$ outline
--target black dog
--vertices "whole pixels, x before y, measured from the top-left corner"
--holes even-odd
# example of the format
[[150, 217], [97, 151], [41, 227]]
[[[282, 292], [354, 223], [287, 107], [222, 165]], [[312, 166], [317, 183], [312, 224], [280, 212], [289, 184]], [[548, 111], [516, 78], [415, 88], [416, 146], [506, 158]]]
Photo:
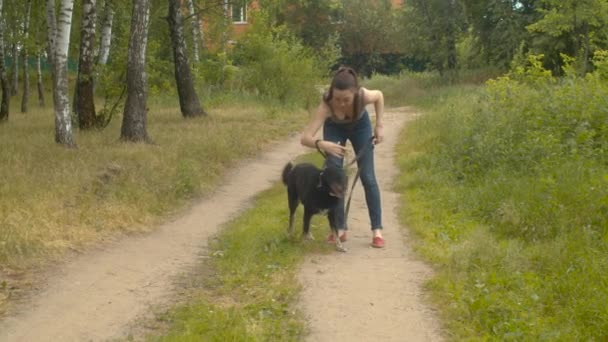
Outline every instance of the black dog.
[[[310, 220], [313, 215], [326, 211], [331, 229], [337, 238], [338, 234], [334, 218], [334, 211], [338, 205], [339, 199], [344, 197], [347, 186], [347, 178], [342, 168], [331, 166], [321, 170], [309, 163], [303, 163], [295, 165], [288, 163], [284, 168], [282, 174], [283, 183], [287, 186], [289, 209], [290, 209], [289, 230], [289, 234], [292, 235], [294, 230], [294, 216], [296, 209], [300, 201], [304, 206], [303, 229], [303, 234], [306, 239], [313, 239], [310, 230]], [[340, 239], [336, 238], [336, 246], [338, 250], [345, 251], [341, 244]]]

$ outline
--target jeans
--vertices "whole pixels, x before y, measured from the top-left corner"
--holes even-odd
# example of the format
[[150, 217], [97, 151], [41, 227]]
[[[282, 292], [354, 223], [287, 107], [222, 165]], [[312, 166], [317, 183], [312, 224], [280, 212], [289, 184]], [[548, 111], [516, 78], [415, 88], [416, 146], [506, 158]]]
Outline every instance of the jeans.
[[[382, 229], [381, 206], [381, 202], [379, 188], [376, 179], [374, 165], [373, 145], [371, 141], [372, 135], [372, 129], [369, 115], [366, 110], [359, 120], [353, 123], [336, 123], [329, 119], [326, 120], [323, 127], [323, 139], [329, 141], [345, 145], [349, 139], [357, 156], [362, 149], [368, 149], [357, 162], [358, 167], [360, 171], [360, 178], [364, 188], [367, 206], [371, 223], [371, 229]], [[341, 199], [335, 214], [335, 219], [336, 229], [347, 229], [345, 219], [344, 204], [344, 199]], [[328, 155], [327, 164], [343, 168], [343, 158]]]

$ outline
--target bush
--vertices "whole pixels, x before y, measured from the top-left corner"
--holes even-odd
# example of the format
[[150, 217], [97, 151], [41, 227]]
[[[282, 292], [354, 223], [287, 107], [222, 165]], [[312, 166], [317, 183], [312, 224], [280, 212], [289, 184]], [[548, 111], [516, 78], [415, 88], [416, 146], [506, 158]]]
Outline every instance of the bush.
[[283, 104], [290, 104], [307, 105], [317, 101], [319, 96], [316, 87], [326, 71], [319, 67], [323, 64], [310, 48], [305, 47], [298, 39], [283, 26], [271, 27], [265, 14], [262, 12], [254, 19], [252, 27], [239, 42], [234, 51], [234, 62], [240, 69], [240, 76], [243, 89], [260, 95], [273, 101], [277, 101]]

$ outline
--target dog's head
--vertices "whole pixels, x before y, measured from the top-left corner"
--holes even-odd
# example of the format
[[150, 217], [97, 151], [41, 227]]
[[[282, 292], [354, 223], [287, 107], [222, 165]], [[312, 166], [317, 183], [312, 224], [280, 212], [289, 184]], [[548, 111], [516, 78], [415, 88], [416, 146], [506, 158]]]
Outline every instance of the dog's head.
[[320, 178], [321, 184], [329, 189], [330, 195], [339, 198], [344, 198], [348, 182], [346, 175], [343, 169], [333, 166], [329, 166], [321, 172]]

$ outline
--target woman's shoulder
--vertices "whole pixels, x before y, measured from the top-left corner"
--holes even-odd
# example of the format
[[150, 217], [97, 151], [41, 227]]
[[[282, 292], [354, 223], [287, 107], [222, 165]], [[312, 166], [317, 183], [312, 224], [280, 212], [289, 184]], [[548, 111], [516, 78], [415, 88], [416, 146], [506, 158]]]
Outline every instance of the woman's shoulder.
[[368, 89], [364, 87], [361, 87], [360, 90], [362, 94], [363, 100], [365, 104], [369, 104], [375, 102], [381, 95], [382, 97], [382, 93], [380, 90], [374, 89]]
[[321, 100], [317, 109], [317, 113], [322, 116], [327, 117], [331, 116], [332, 112], [332, 110], [330, 106], [325, 99], [325, 97], [324, 96]]

